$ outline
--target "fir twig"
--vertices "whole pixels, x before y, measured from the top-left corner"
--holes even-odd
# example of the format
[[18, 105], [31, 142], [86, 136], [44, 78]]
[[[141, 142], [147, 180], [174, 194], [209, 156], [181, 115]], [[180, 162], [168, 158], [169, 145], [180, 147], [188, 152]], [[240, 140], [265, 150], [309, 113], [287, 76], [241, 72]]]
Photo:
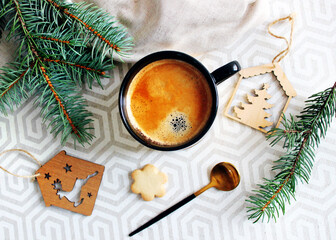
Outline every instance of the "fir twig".
[[313, 165], [315, 155], [314, 151], [318, 146], [320, 142], [320, 138], [324, 138], [332, 120], [335, 115], [336, 106], [336, 81], [333, 86], [319, 93], [313, 95], [305, 102], [306, 106], [298, 117], [297, 115], [297, 120], [292, 116], [288, 119], [284, 117], [282, 123], [284, 129], [277, 128], [270, 131], [268, 137], [274, 139], [271, 143], [272, 146], [282, 140], [284, 141], [284, 147], [287, 153], [274, 162], [276, 165], [271, 169], [279, 172], [273, 179], [265, 179], [264, 184], [260, 184], [258, 190], [253, 191], [257, 194], [251, 196], [246, 200], [253, 205], [248, 207], [249, 219], [253, 219], [255, 223], [259, 220], [268, 219], [268, 222], [272, 217], [275, 221], [281, 211], [284, 215], [286, 203], [290, 203], [291, 197], [295, 198], [295, 188], [298, 180], [308, 183]]
[[52, 41], [58, 42], [66, 44], [70, 44], [70, 41], [66, 40], [63, 40], [51, 37], [41, 36], [35, 36], [41, 39]]
[[44, 60], [43, 58], [43, 61], [48, 62], [54, 62], [65, 65], [74, 66], [82, 69], [86, 69], [84, 70], [95, 72], [101, 75], [105, 75], [105, 72], [98, 69], [91, 68], [83, 65], [67, 62], [57, 59], [49, 59], [45, 58]]
[[93, 136], [89, 131], [92, 114], [86, 110], [86, 104], [77, 87], [86, 82], [91, 89], [94, 80], [102, 87], [100, 77], [106, 77], [106, 73], [114, 67], [112, 57], [115, 52], [120, 56], [125, 55], [132, 45], [132, 41], [127, 35], [125, 29], [120, 26], [106, 13], [92, 5], [80, 3], [79, 4], [67, 3], [63, 0], [0, 0], [0, 37], [4, 31], [8, 32], [7, 41], [15, 41], [18, 45], [14, 62], [8, 64], [0, 69], [0, 111], [7, 115], [7, 107], [11, 110], [29, 96], [38, 96], [36, 101], [42, 108], [41, 113], [43, 117], [43, 122], [50, 121], [48, 126], [55, 135], [61, 134], [61, 141], [63, 145], [71, 135], [81, 144], [88, 143], [92, 140]]

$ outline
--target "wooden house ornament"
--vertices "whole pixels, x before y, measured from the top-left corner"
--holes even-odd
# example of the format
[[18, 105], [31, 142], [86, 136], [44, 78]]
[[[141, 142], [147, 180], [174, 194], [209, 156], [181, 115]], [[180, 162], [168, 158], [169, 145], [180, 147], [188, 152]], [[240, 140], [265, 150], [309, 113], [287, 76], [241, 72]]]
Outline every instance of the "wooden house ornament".
[[[268, 84], [264, 84], [263, 89], [255, 89], [255, 96], [251, 96], [247, 95], [247, 104], [242, 102], [240, 106], [236, 106], [232, 109], [235, 115], [229, 113], [232, 106], [232, 102], [234, 98], [242, 80], [255, 76], [262, 75], [268, 73], [274, 74], [276, 80], [278, 81], [287, 97], [287, 100], [282, 110], [282, 114], [286, 112], [288, 106], [291, 99], [297, 95], [295, 90], [290, 83], [278, 62], [274, 62], [276, 63], [272, 63], [260, 66], [243, 69], [239, 72], [240, 76], [236, 86], [225, 110], [225, 115], [230, 118], [260, 131], [267, 133], [267, 132], [264, 128], [268, 127], [273, 125], [274, 123], [267, 120], [271, 115], [264, 110], [274, 107], [266, 101], [272, 96], [267, 93]], [[274, 127], [278, 127], [282, 119], [282, 115], [281, 113], [279, 118]]]
[[90, 216], [93, 210], [105, 167], [101, 165], [66, 155], [66, 151], [62, 151], [59, 153], [35, 172], [40, 174], [37, 179], [43, 198], [47, 207], [52, 205], [85, 215]]

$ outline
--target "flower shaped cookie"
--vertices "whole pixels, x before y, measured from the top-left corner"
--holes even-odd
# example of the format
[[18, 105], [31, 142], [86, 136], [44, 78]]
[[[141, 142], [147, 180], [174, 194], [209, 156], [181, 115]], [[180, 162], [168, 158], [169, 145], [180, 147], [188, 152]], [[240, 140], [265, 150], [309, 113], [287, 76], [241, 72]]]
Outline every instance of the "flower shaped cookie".
[[150, 201], [154, 199], [154, 197], [163, 197], [165, 194], [165, 189], [164, 185], [167, 181], [167, 175], [162, 172], [161, 172], [154, 166], [150, 164], [149, 164], [140, 170], [139, 169], [132, 172], [132, 177], [134, 181], [134, 182], [131, 186], [132, 193], [133, 192], [137, 194], [141, 194], [141, 197], [146, 201]]

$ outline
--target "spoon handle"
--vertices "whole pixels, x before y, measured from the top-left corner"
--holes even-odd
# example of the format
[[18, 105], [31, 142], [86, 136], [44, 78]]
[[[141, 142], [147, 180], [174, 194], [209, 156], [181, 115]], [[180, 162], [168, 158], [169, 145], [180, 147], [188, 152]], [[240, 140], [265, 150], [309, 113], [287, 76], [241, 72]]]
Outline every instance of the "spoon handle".
[[134, 235], [148, 227], [165, 217], [179, 208], [189, 202], [195, 198], [196, 198], [196, 196], [195, 194], [191, 194], [191, 195], [182, 200], [166, 210], [155, 217], [132, 232], [129, 235], [130, 237]]

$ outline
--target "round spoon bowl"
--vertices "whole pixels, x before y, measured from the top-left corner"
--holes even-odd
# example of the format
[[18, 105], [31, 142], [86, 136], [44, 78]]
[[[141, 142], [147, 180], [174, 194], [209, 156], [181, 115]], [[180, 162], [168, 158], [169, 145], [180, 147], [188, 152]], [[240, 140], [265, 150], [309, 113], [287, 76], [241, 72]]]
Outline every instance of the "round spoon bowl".
[[225, 162], [221, 162], [214, 166], [212, 170], [210, 175], [211, 181], [212, 186], [218, 189], [219, 190], [226, 191], [230, 191], [234, 189], [239, 185], [240, 181], [240, 176], [237, 170], [231, 163]]

